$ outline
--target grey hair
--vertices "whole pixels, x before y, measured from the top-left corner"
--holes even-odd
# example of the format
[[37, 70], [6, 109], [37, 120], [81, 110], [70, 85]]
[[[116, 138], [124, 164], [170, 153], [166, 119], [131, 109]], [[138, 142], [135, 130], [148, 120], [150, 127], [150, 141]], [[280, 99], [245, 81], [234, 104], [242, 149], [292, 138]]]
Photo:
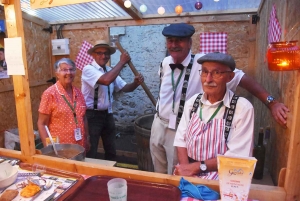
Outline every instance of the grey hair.
[[71, 59], [67, 58], [63, 58], [55, 62], [54, 67], [55, 71], [57, 72], [59, 68], [60, 65], [64, 63], [71, 66], [72, 68], [76, 69], [76, 65], [75, 64]]

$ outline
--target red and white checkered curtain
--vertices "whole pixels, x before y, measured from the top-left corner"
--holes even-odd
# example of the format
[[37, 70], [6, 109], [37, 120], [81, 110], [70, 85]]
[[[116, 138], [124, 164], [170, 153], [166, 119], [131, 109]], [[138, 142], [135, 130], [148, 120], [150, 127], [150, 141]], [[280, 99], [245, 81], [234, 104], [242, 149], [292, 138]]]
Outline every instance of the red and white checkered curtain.
[[204, 33], [200, 33], [200, 53], [204, 53], [205, 54], [213, 52], [216, 52], [227, 53], [227, 33], [225, 32], [208, 32]]
[[280, 24], [276, 16], [276, 10], [275, 5], [273, 5], [272, 10], [270, 15], [268, 31], [268, 41], [269, 43], [273, 42], [277, 42], [280, 41], [281, 34], [282, 32]]
[[82, 71], [85, 65], [89, 64], [93, 61], [93, 57], [87, 53], [88, 50], [93, 47], [91, 44], [85, 41], [84, 41], [82, 45], [76, 58], [75, 65], [76, 63], [76, 67]]

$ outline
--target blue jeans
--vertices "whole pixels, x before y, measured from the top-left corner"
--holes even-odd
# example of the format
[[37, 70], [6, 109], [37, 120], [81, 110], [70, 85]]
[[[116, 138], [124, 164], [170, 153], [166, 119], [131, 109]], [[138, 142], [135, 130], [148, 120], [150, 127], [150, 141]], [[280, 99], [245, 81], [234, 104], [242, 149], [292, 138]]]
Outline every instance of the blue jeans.
[[108, 113], [107, 110], [103, 111], [91, 110], [87, 110], [86, 113], [88, 124], [89, 129], [90, 141], [91, 146], [89, 152], [87, 153], [87, 157], [92, 158], [96, 158], [98, 146], [98, 143], [101, 136], [101, 138], [103, 143], [103, 147], [105, 152], [105, 159], [107, 160], [111, 160], [115, 161], [116, 157], [116, 147], [115, 142], [116, 138], [115, 135], [116, 131], [114, 119], [112, 113]]

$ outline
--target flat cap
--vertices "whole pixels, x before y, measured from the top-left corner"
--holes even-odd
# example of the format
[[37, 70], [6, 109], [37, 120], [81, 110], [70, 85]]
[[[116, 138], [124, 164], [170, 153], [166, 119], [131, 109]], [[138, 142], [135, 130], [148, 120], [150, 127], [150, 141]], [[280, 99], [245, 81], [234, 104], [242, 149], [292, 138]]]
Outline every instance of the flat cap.
[[187, 37], [191, 37], [195, 32], [195, 28], [191, 25], [184, 23], [181, 23], [177, 24], [172, 24], [168, 26], [163, 29], [162, 34], [167, 37], [180, 37], [184, 38]]
[[200, 64], [201, 64], [207, 61], [222, 63], [222, 64], [226, 65], [233, 71], [235, 70], [236, 64], [232, 56], [230, 56], [230, 55], [218, 52], [213, 52], [215, 53], [209, 53], [201, 57], [196, 61]]

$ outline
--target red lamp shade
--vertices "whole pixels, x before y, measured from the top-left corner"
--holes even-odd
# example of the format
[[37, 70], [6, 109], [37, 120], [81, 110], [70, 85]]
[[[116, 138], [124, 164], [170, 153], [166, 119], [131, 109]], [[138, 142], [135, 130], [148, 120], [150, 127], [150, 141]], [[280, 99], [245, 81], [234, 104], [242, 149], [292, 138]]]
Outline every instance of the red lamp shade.
[[280, 71], [299, 70], [300, 68], [300, 48], [296, 45], [297, 41], [291, 41], [287, 42], [274, 42], [269, 45], [267, 53], [268, 67], [270, 71]]

